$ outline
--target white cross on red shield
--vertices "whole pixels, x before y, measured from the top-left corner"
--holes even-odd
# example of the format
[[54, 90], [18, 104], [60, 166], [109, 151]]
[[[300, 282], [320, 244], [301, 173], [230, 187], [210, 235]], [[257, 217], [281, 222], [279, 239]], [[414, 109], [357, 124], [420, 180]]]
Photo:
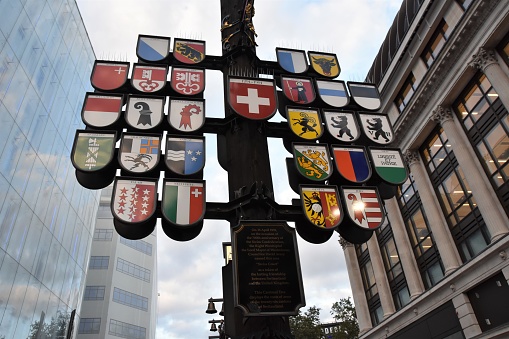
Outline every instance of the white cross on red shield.
[[274, 80], [264, 79], [249, 78], [233, 77], [229, 77], [229, 103], [232, 109], [238, 114], [252, 120], [266, 120], [272, 117], [276, 113], [277, 103], [275, 85]]

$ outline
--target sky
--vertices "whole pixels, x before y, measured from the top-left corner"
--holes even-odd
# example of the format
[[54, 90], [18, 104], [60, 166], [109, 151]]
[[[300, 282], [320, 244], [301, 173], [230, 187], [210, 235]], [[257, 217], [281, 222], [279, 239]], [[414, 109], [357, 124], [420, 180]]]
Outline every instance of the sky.
[[[257, 34], [257, 54], [260, 59], [276, 61], [275, 47], [336, 53], [342, 70], [338, 80], [363, 81], [401, 4], [400, 0], [255, 0], [254, 26]], [[209, 298], [222, 298], [221, 268], [224, 264], [221, 243], [230, 241], [229, 223], [225, 221], [205, 220], [203, 229], [199, 236], [189, 242], [178, 242], [170, 239], [158, 228], [158, 309], [156, 338], [175, 339], [207, 338], [211, 334], [209, 320], [221, 318], [217, 315], [205, 314]], [[136, 62], [136, 42], [139, 34], [202, 40], [206, 41], [206, 55], [221, 55], [220, 33], [221, 17], [219, 0], [76, 0], [93, 46], [97, 59]], [[343, 252], [338, 242], [340, 236], [336, 233], [324, 244], [311, 244], [298, 237], [298, 244], [306, 303], [303, 312], [310, 306], [320, 307], [322, 323], [334, 321], [329, 312], [334, 301], [352, 296]], [[228, 202], [227, 173], [218, 165], [215, 135], [206, 133], [206, 162], [204, 176], [206, 183], [206, 202]], [[288, 185], [284, 158], [292, 156], [284, 150], [281, 139], [269, 139], [269, 147], [276, 203], [287, 205], [297, 196]], [[223, 117], [222, 75], [217, 71], [206, 71], [206, 117]], [[270, 121], [283, 121], [277, 113]], [[216, 308], [220, 310], [221, 304], [216, 302]]]

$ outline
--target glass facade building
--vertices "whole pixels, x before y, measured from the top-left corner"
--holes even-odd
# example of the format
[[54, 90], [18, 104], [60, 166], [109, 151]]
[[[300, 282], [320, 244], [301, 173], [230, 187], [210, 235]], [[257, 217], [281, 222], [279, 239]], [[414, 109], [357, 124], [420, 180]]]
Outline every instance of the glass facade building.
[[65, 337], [69, 330], [69, 323], [78, 324], [79, 313], [99, 197], [97, 192], [86, 190], [77, 183], [70, 159], [71, 149], [76, 129], [83, 128], [80, 113], [85, 92], [91, 90], [89, 78], [95, 56], [75, 0], [0, 0], [0, 338]]

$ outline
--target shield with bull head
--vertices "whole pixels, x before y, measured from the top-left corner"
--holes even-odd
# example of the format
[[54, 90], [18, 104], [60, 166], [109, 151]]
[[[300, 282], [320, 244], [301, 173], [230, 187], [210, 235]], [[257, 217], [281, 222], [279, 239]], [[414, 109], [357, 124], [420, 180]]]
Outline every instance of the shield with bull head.
[[310, 63], [314, 71], [323, 76], [329, 78], [336, 78], [340, 73], [340, 68], [339, 63], [335, 54], [324, 53], [318, 52], [308, 52]]

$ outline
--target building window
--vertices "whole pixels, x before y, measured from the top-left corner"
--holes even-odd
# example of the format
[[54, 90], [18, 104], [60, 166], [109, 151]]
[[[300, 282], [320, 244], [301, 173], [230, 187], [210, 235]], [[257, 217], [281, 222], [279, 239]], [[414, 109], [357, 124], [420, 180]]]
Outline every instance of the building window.
[[79, 334], [98, 334], [100, 331], [101, 318], [81, 318], [80, 321], [78, 331]]
[[86, 286], [84, 294], [84, 300], [104, 300], [105, 290], [105, 286]]
[[148, 298], [114, 287], [113, 300], [114, 301], [124, 305], [134, 308], [146, 311], [148, 310]]
[[355, 245], [361, 275], [369, 309], [373, 326], [375, 326], [383, 320], [383, 312], [380, 301], [379, 297], [374, 273], [367, 246], [364, 242], [363, 244], [359, 245]]
[[497, 50], [499, 54], [503, 59], [505, 63], [509, 66], [509, 34], [507, 34], [497, 48]]
[[132, 240], [121, 237], [120, 236], [120, 241], [121, 243], [134, 249], [150, 256], [152, 255], [152, 245], [149, 243], [142, 240]]
[[111, 241], [113, 236], [113, 230], [111, 229], [97, 229], [94, 231], [94, 235], [93, 240], [96, 241]]
[[117, 266], [116, 270], [141, 280], [143, 280], [150, 283], [150, 279], [151, 271], [142, 267], [120, 258], [117, 258]]
[[498, 197], [506, 211], [509, 215], [509, 199], [507, 195], [509, 188], [509, 119], [508, 110], [504, 107], [495, 90], [484, 74], [478, 73], [470, 83], [462, 94], [456, 101], [453, 106], [456, 114], [461, 122], [467, 136], [484, 168], [485, 172], [490, 179], [492, 185]]
[[446, 22], [442, 19], [437, 28], [431, 37], [422, 54], [421, 57], [429, 68], [433, 63], [436, 59], [445, 44], [447, 40], [447, 34], [449, 27]]
[[416, 80], [412, 72], [410, 74], [406, 80], [403, 84], [395, 99], [395, 103], [400, 113], [402, 113], [410, 100], [412, 97], [416, 89], [416, 85], [415, 84]]
[[468, 9], [473, 2], [473, 0], [457, 0], [457, 1], [462, 7], [465, 11]]
[[108, 269], [109, 263], [109, 257], [107, 256], [91, 256], [89, 264], [89, 269]]
[[132, 339], [146, 339], [146, 328], [127, 323], [112, 319], [111, 318], [109, 326], [109, 334], [119, 337], [123, 338]]
[[421, 152], [431, 181], [436, 193], [446, 219], [457, 247], [464, 262], [475, 256], [488, 245], [490, 237], [489, 234], [468, 184], [465, 174], [458, 164], [444, 131], [438, 127], [431, 135], [421, 148]]

